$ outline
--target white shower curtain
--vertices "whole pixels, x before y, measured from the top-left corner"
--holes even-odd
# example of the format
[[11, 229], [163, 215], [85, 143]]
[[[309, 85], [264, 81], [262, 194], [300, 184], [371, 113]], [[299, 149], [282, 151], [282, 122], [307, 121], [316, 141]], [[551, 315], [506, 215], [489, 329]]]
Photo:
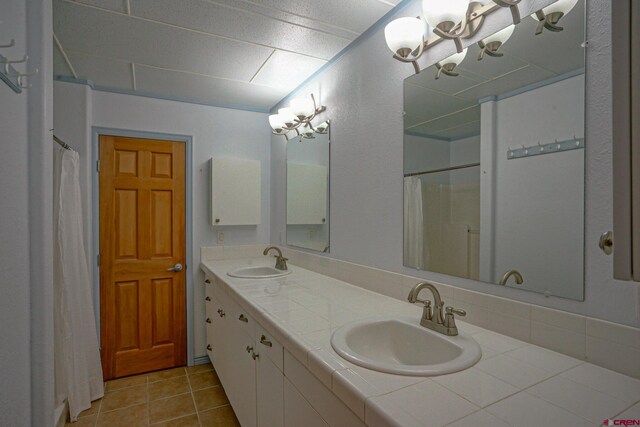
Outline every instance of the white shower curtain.
[[56, 147], [54, 154], [54, 303], [56, 400], [60, 404], [67, 398], [71, 420], [75, 421], [80, 412], [91, 407], [91, 401], [101, 398], [104, 394], [102, 372], [92, 296], [92, 284], [87, 264], [87, 259], [83, 241], [83, 222], [79, 176], [79, 156], [77, 152]]
[[420, 177], [404, 177], [404, 265], [420, 269], [424, 269], [425, 260], [424, 253], [424, 227], [423, 208], [422, 183]]

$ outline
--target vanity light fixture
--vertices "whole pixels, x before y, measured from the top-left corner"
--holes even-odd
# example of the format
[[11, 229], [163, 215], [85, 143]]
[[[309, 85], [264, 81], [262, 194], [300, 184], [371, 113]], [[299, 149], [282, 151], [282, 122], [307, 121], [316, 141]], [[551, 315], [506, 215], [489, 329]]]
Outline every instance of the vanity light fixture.
[[297, 136], [304, 136], [304, 133], [311, 133], [312, 138], [315, 130], [311, 122], [318, 114], [326, 111], [326, 107], [317, 105], [314, 95], [310, 93], [310, 98], [297, 98], [292, 100], [289, 107], [279, 109], [277, 114], [269, 115], [269, 123], [272, 129], [273, 134], [285, 136], [286, 139], [289, 140], [288, 132], [295, 131]]
[[558, 1], [538, 11], [532, 15], [532, 18], [538, 21], [538, 25], [535, 34], [538, 35], [542, 33], [545, 28], [550, 31], [555, 32], [559, 32], [563, 30], [563, 27], [557, 25], [561, 18], [572, 10], [576, 4], [578, 0], [558, 0]]
[[441, 74], [444, 74], [448, 76], [455, 77], [459, 75], [459, 74], [453, 70], [463, 61], [467, 53], [466, 47], [461, 53], [457, 53], [450, 56], [441, 61], [436, 64], [437, 72], [435, 78], [436, 80], [440, 78]]
[[498, 51], [501, 46], [510, 38], [514, 31], [516, 25], [512, 24], [511, 25], [482, 40], [478, 43], [480, 50], [478, 57], [479, 61], [483, 59], [484, 55], [486, 54], [493, 57], [502, 57], [504, 54]]
[[[517, 6], [521, 0], [495, 0], [491, 1], [449, 0], [422, 0], [422, 6], [424, 19], [408, 17], [399, 18], [389, 23], [385, 28], [385, 38], [388, 46], [393, 53], [393, 57], [402, 62], [412, 63], [416, 72], [421, 72], [417, 61], [426, 50], [445, 39], [454, 41], [458, 53], [462, 53], [464, 49], [461, 40], [471, 37], [478, 32], [486, 16], [491, 13], [502, 8], [510, 8], [514, 25], [520, 23], [520, 14]], [[435, 35], [427, 39], [425, 20], [429, 25]], [[492, 45], [492, 54], [497, 50], [496, 45]], [[578, 1], [576, 0], [558, 0], [562, 1]]]

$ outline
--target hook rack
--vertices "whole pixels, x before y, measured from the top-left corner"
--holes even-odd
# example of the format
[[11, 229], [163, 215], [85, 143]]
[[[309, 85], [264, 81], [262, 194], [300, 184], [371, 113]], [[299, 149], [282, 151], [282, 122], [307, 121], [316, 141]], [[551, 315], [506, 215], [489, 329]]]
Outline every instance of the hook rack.
[[557, 152], [566, 151], [584, 148], [584, 137], [578, 138], [574, 136], [573, 139], [558, 141], [557, 138], [554, 142], [543, 144], [539, 142], [535, 145], [527, 147], [523, 145], [521, 148], [513, 149], [509, 148], [507, 154], [507, 159], [510, 160], [520, 158], [549, 154]]
[[[0, 53], [0, 63], [3, 67], [0, 67], [0, 79], [6, 83], [14, 92], [21, 93], [23, 89], [31, 85], [24, 85], [23, 77], [30, 76], [38, 73], [38, 68], [32, 73], [20, 73], [14, 68], [12, 64], [26, 63], [28, 60], [28, 56], [26, 55], [21, 59], [15, 60], [11, 60]], [[15, 39], [11, 39], [10, 44], [0, 44], [0, 48], [9, 48], [15, 46]]]

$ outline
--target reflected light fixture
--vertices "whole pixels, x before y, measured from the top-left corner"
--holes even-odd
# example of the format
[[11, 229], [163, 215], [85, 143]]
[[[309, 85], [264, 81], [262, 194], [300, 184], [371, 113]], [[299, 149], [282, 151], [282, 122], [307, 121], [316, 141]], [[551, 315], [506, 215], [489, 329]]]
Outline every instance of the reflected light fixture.
[[557, 25], [561, 18], [572, 10], [576, 4], [578, 0], [558, 0], [558, 1], [538, 11], [532, 15], [532, 18], [539, 22], [535, 34], [537, 35], [542, 34], [543, 30], [546, 29], [553, 32], [559, 32], [563, 30], [563, 27]]
[[[289, 139], [288, 132], [295, 131], [297, 135], [302, 135], [301, 130], [305, 132], [309, 129], [312, 137], [315, 130], [311, 122], [318, 114], [326, 111], [326, 107], [317, 105], [314, 95], [311, 93], [309, 98], [297, 98], [292, 100], [289, 107], [279, 109], [277, 114], [270, 115], [268, 119], [273, 134], [285, 136], [287, 140]], [[325, 130], [328, 125], [328, 121], [322, 123], [327, 123]]]
[[513, 33], [515, 29], [515, 25], [511, 23], [511, 25], [478, 42], [479, 48], [480, 46], [480, 51], [477, 59], [482, 60], [485, 54], [494, 57], [502, 57], [503, 53], [498, 51], [501, 46], [506, 43]]
[[[388, 46], [396, 60], [407, 63], [412, 63], [417, 74], [420, 70], [417, 61], [427, 49], [445, 39], [453, 40], [458, 53], [463, 53], [462, 39], [470, 38], [479, 31], [486, 15], [503, 8], [510, 8], [514, 25], [520, 22], [520, 14], [517, 6], [521, 0], [495, 0], [491, 1], [449, 0], [422, 0], [423, 19], [410, 17], [399, 18], [389, 23], [385, 28], [385, 38]], [[429, 25], [435, 35], [428, 39], [425, 22]]]
[[454, 54], [437, 63], [436, 65], [437, 71], [435, 78], [436, 80], [440, 78], [441, 74], [454, 77], [460, 75], [453, 70], [463, 61], [467, 53], [466, 47], [462, 52]]

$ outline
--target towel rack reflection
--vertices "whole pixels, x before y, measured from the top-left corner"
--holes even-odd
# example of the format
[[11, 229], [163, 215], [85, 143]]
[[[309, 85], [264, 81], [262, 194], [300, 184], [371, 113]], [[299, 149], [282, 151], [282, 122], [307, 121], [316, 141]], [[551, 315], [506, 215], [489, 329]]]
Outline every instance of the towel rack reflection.
[[404, 177], [409, 177], [437, 173], [450, 171], [463, 169], [480, 166], [479, 162], [475, 163], [472, 163], [444, 168], [412, 173], [404, 174]]

